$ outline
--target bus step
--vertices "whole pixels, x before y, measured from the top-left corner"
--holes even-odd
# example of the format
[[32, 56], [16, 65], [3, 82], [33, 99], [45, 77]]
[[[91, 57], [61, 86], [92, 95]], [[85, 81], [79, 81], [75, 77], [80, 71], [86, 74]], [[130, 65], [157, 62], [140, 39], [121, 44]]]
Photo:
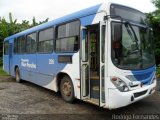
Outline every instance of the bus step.
[[85, 101], [95, 105], [99, 105], [99, 100], [94, 98], [89, 98], [91, 99], [85, 100]]

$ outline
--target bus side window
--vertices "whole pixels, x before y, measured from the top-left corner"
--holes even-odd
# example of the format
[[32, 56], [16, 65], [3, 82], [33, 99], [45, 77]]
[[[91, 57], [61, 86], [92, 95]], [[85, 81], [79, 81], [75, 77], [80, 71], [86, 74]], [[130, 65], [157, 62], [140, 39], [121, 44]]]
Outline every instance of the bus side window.
[[56, 49], [55, 47], [56, 52], [75, 52], [79, 50], [79, 34], [80, 30], [79, 32], [80, 28], [79, 30], [80, 25], [79, 21], [75, 21], [73, 22], [68, 23], [61, 25], [59, 25], [56, 30], [57, 30], [56, 43]]
[[120, 64], [120, 57], [122, 57], [122, 46], [121, 42], [122, 38], [122, 24], [118, 23], [113, 23], [115, 24], [111, 23], [113, 24], [113, 28], [112, 29], [114, 34], [115, 35], [111, 37], [113, 37], [112, 46], [112, 47], [114, 51], [114, 56], [116, 62], [117, 60], [117, 64]]
[[17, 54], [18, 47], [17, 43], [17, 39], [15, 37], [14, 42], [14, 53]]
[[28, 54], [35, 53], [36, 53], [36, 47], [37, 49], [36, 44], [36, 33], [34, 33], [27, 35], [26, 39], [27, 37], [27, 42], [26, 51]]
[[26, 51], [26, 41], [25, 36], [21, 36], [16, 39], [17, 45], [16, 43], [17, 49], [17, 53], [20, 54], [24, 54]]
[[53, 28], [50, 28], [43, 30], [39, 32], [39, 36], [38, 39], [39, 37], [38, 44], [38, 52], [41, 53], [51, 53], [53, 50], [53, 35], [54, 31]]

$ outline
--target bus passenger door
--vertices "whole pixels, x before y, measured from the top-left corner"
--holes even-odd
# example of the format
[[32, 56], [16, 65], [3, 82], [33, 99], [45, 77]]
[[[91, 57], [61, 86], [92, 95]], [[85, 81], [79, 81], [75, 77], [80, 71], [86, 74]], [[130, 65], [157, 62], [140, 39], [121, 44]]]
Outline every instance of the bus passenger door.
[[100, 49], [99, 50], [100, 58], [99, 56], [100, 60], [99, 65], [99, 70], [100, 84], [99, 89], [100, 87], [100, 94], [99, 98], [100, 96], [99, 100], [100, 98], [99, 104], [100, 106], [104, 106], [105, 104], [105, 44], [106, 30], [106, 23], [104, 22], [100, 22], [99, 25], [99, 29], [100, 35], [99, 33], [100, 44], [99, 42], [100, 47], [99, 47]]
[[10, 49], [9, 51], [10, 47], [9, 49], [9, 41], [5, 41], [3, 45], [4, 52], [3, 53], [3, 68], [9, 75], [10, 71], [10, 56], [9, 58], [10, 54], [9, 56], [10, 52], [9, 54]]
[[104, 54], [105, 48], [105, 28], [106, 30], [105, 23], [103, 22], [98, 23], [100, 24], [89, 25], [91, 26], [86, 26], [86, 28], [82, 28], [82, 32], [81, 51], [81, 93], [81, 99], [92, 103], [101, 106], [103, 106], [105, 102], [105, 89], [104, 85], [105, 79], [104, 81], [105, 61], [105, 52]]
[[94, 104], [99, 105], [100, 101], [100, 76], [99, 72], [100, 68], [100, 62], [99, 64], [100, 59], [99, 58], [100, 56], [99, 51], [100, 53], [99, 47], [100, 49], [99, 42], [100, 42], [99, 37], [100, 32], [99, 31], [99, 25], [97, 24], [92, 25], [86, 26], [85, 30], [83, 27], [82, 32], [81, 50], [81, 96], [83, 100], [90, 102]]
[[9, 74], [11, 74], [12, 62], [12, 43], [9, 43]]
[[89, 68], [90, 70], [89, 61], [89, 50], [87, 34], [87, 28], [83, 27], [81, 29], [82, 33], [81, 36], [82, 34], [81, 49], [81, 58], [80, 56], [81, 60], [81, 98], [82, 100], [89, 99], [90, 95], [90, 91], [89, 93], [90, 88], [89, 85], [90, 87], [89, 81], [90, 77], [90, 73]]

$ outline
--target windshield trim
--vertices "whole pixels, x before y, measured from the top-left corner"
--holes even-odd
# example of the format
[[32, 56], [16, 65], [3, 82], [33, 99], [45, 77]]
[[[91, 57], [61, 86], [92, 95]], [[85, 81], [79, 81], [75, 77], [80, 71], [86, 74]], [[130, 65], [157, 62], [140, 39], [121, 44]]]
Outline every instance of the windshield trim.
[[[111, 11], [109, 11], [110, 15], [114, 15], [121, 16], [121, 18], [127, 21], [130, 21], [135, 22], [139, 24], [140, 24], [140, 23], [144, 25], [148, 24], [148, 21], [145, 20], [147, 20], [147, 16], [146, 16], [144, 12], [143, 14], [143, 12], [138, 10], [134, 8], [123, 5], [115, 4], [117, 3], [112, 3], [110, 6], [109, 10]], [[118, 9], [124, 11], [122, 10], [127, 11], [129, 12], [127, 13], [135, 13], [135, 15], [140, 15], [138, 16], [142, 17], [143, 22], [142, 23], [139, 21], [131, 18], [127, 16], [125, 16], [125, 14], [120, 13], [122, 14], [118, 13], [120, 14], [116, 13], [115, 9]]]
[[[111, 54], [110, 52], [111, 56], [110, 54], [111, 60], [114, 66], [122, 70], [128, 70], [132, 71], [145, 70], [150, 68], [154, 66], [155, 66], [155, 62], [154, 61], [153, 65], [150, 66], [145, 68], [144, 67], [137, 69], [130, 69], [122, 68], [114, 64], [116, 63], [113, 62], [112, 55], [112, 51], [113, 53], [112, 46], [112, 41], [113, 39], [112, 36], [113, 38], [112, 33], [112, 23], [120, 23], [124, 24], [125, 22], [126, 21], [121, 22], [116, 20], [117, 19], [114, 20], [113, 18], [110, 23], [111, 30], [110, 34], [111, 32]], [[152, 28], [146, 25], [139, 24], [128, 21], [131, 25], [133, 25], [137, 27], [145, 28], [152, 29]], [[154, 50], [153, 49], [153, 51], [154, 51]], [[155, 59], [155, 56], [154, 57]]]

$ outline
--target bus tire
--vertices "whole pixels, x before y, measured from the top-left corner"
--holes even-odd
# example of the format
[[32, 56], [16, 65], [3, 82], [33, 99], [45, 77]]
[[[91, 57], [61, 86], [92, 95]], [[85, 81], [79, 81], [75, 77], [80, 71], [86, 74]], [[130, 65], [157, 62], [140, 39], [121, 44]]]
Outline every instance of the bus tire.
[[21, 81], [20, 75], [20, 71], [18, 67], [17, 67], [15, 71], [15, 78], [17, 83], [20, 83]]
[[60, 92], [63, 100], [69, 103], [73, 103], [75, 99], [74, 93], [74, 89], [73, 84], [71, 80], [68, 76], [64, 76], [61, 80], [60, 85]]

